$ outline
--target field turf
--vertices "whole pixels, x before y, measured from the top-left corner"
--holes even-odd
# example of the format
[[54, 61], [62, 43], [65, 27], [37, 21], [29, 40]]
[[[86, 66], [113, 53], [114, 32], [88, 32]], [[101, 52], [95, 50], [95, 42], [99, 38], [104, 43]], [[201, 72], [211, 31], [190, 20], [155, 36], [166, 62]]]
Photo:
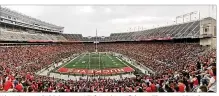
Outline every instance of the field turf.
[[129, 66], [129, 65], [126, 61], [119, 59], [118, 58], [118, 57], [111, 55], [113, 54], [107, 53], [97, 53], [93, 52], [95, 53], [90, 53], [82, 54], [74, 59], [67, 63], [63, 66], [57, 70], [58, 72], [63, 73], [82, 74], [101, 74], [115, 74], [120, 73], [133, 72], [134, 70], [133, 68]]

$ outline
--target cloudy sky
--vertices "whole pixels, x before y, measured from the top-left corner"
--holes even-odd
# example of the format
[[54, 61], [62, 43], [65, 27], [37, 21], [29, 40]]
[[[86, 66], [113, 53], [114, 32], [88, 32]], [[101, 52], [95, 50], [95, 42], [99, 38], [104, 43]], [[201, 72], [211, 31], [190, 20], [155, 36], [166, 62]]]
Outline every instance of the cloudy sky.
[[[33, 17], [53, 24], [65, 27], [64, 32], [65, 33], [77, 34], [81, 34], [84, 36], [95, 36], [95, 31], [97, 27], [99, 37], [100, 36], [108, 36], [112, 33], [125, 32], [135, 31], [145, 29], [149, 29], [154, 27], [163, 26], [167, 25], [174, 24], [175, 18], [180, 15], [195, 11], [200, 11], [200, 17], [202, 18], [210, 16], [216, 18], [216, 6], [210, 7], [207, 5], [191, 5], [187, 6], [183, 5], [166, 6], [162, 5], [143, 5], [139, 6], [135, 5], [123, 5], [121, 6], [117, 5], [111, 6], [113, 5], [103, 6], [48, 6], [30, 5], [32, 6], [26, 5], [12, 5], [8, 6], [4, 5], [3, 7], [7, 7], [8, 8], [16, 11]], [[198, 19], [199, 14], [195, 14], [191, 16], [193, 20]], [[185, 22], [190, 20], [185, 17]], [[178, 19], [178, 22], [182, 22], [182, 19]]]

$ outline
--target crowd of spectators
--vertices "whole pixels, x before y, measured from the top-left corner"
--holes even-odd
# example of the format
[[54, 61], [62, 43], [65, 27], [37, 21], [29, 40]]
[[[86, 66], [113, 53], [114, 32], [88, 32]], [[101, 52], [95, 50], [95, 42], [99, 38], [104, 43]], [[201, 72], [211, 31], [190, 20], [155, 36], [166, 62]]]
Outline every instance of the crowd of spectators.
[[[66, 58], [76, 53], [82, 52], [80, 51], [83, 49], [80, 44], [75, 44], [71, 45], [42, 45], [38, 46], [34, 45], [30, 46], [14, 46], [4, 47], [0, 47], [0, 82], [0, 87], [4, 87], [5, 89], [4, 83], [10, 83], [5, 81], [11, 80], [15, 80], [15, 78], [18, 78], [25, 77], [25, 80], [30, 79], [32, 80], [34, 77], [35, 73], [43, 68], [48, 67], [50, 64], [55, 63], [61, 62], [63, 58]], [[17, 81], [17, 82], [14, 86], [19, 83], [22, 83]], [[4, 90], [7, 90], [11, 87], [9, 87]]]
[[[153, 70], [157, 72], [155, 73], [163, 73], [163, 72], [168, 70], [172, 72], [175, 71], [181, 71], [185, 68], [183, 67], [189, 67], [193, 65], [198, 61], [199, 53], [201, 53], [205, 51], [206, 47], [201, 46], [197, 44], [192, 44], [172, 43], [140, 43], [136, 44], [130, 43], [119, 43], [117, 44], [102, 44], [98, 45], [98, 50], [101, 51], [110, 51], [120, 53], [136, 60], [140, 63], [141, 63]], [[162, 69], [166, 69], [166, 70], [162, 70]]]
[[58, 63], [63, 59], [68, 57], [76, 53], [79, 53], [87, 51], [95, 51], [95, 44], [72, 44], [64, 45], [62, 44], [58, 45], [22, 46], [4, 47], [0, 47], [0, 90], [4, 91], [23, 92], [190, 92], [194, 91], [203, 92], [216, 92], [216, 50], [211, 50], [205, 51], [209, 48], [201, 46], [197, 44], [173, 43], [104, 43], [102, 44], [98, 44], [98, 51], [108, 51], [120, 53], [129, 57], [133, 59], [154, 71], [157, 74], [149, 75], [144, 74], [142, 75], [138, 75], [134, 78], [121, 78], [120, 80], [108, 79], [81, 79], [76, 81], [72, 80], [66, 80], [36, 75], [35, 72], [54, 63]]

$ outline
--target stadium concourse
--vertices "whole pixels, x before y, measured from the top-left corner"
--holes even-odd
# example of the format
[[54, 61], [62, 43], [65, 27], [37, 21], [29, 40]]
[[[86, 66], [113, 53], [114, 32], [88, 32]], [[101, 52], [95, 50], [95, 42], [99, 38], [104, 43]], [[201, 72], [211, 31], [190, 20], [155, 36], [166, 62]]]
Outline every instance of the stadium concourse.
[[[216, 92], [216, 29], [216, 20], [210, 17], [205, 18], [198, 20], [176, 24], [145, 30], [135, 32], [119, 33], [113, 33], [108, 37], [83, 37], [82, 34], [63, 34], [64, 27], [58, 26], [30, 17], [0, 6], [0, 88], [0, 92]], [[128, 66], [131, 76], [122, 73], [119, 78], [87, 78], [91, 72], [91, 76], [101, 75], [106, 71], [103, 66], [109, 66], [106, 68], [123, 68]], [[76, 57], [81, 56], [95, 52], [93, 53], [98, 54], [102, 52], [107, 52], [107, 55], [91, 56], [79, 58]], [[78, 74], [78, 70], [66, 69], [67, 68], [87, 68], [82, 72], [80, 69]], [[116, 71], [108, 70], [111, 75], [115, 75]], [[124, 64], [122, 60], [132, 62], [133, 63]], [[61, 78], [67, 73], [70, 78]], [[118, 56], [108, 56], [113, 53], [121, 55]], [[110, 58], [116, 58], [120, 58], [111, 60]], [[80, 61], [78, 66], [76, 61]], [[77, 73], [77, 77], [73, 75]], [[121, 61], [116, 62], [116, 60], [121, 60]], [[53, 75], [56, 73], [60, 75]], [[66, 63], [72, 60], [72, 62]], [[147, 72], [143, 72], [145, 69]]]

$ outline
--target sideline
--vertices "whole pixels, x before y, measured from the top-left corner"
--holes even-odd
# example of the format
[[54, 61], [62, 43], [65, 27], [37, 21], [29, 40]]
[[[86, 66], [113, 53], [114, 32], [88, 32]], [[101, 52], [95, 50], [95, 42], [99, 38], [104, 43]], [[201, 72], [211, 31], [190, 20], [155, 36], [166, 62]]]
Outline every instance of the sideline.
[[[132, 66], [140, 70], [140, 71], [142, 71], [142, 73], [146, 74], [145, 72], [148, 72], [148, 71], [153, 73], [153, 71], [149, 69], [146, 66], [142, 66], [142, 67], [140, 66], [141, 64], [139, 65], [134, 64], [134, 63], [138, 63], [138, 62], [135, 62], [135, 60], [131, 58], [128, 58], [128, 57], [122, 54], [119, 53], [113, 52], [115, 55], [119, 55], [123, 57], [121, 59], [129, 63], [129, 64], [131, 64]], [[127, 59], [131, 59], [131, 61], [127, 61]], [[120, 59], [120, 58], [119, 58]], [[134, 62], [134, 63], [133, 62]]]
[[[136, 71], [134, 69], [124, 62], [119, 58], [116, 56], [115, 56], [120, 62], [129, 67], [133, 70]], [[112, 60], [112, 56], [111, 58], [107, 53], [107, 57]]]
[[[81, 56], [82, 55], [79, 55], [73, 58], [74, 59], [71, 59], [73, 56], [77, 54], [73, 54], [73, 55], [69, 57], [62, 60], [66, 61], [65, 60], [67, 61], [63, 63], [62, 62], [62, 61], [56, 64], [51, 64], [49, 68], [48, 69], [46, 68], [41, 69], [41, 70], [35, 73], [38, 75], [43, 75], [44, 76], [45, 75], [46, 76], [48, 72], [50, 72], [52, 70], [56, 69], [57, 67], [62, 67], [68, 64], [77, 58]], [[71, 60], [69, 61], [68, 61], [70, 58]], [[55, 69], [54, 67], [53, 65], [55, 65]], [[69, 59], [67, 60], [65, 59]], [[52, 71], [51, 73], [53, 73]], [[57, 66], [56, 67], [56, 65], [57, 65]], [[57, 70], [58, 70], [59, 69], [57, 69]]]

